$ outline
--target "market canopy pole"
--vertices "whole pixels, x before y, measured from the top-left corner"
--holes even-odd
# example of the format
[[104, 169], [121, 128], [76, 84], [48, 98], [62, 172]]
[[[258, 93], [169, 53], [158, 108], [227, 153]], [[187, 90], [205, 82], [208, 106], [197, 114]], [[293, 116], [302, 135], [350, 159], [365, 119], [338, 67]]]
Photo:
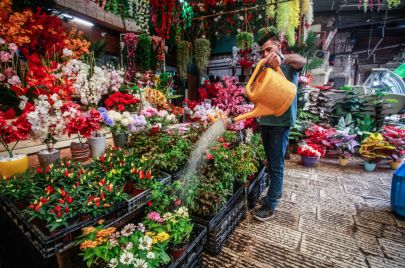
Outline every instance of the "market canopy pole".
[[293, 0], [283, 0], [283, 1], [266, 4], [258, 5], [256, 5], [252, 7], [246, 7], [230, 11], [217, 13], [209, 15], [202, 16], [193, 18], [192, 20], [202, 20], [207, 18], [220, 16], [230, 14], [242, 12], [247, 12], [245, 11], [262, 8], [269, 6], [274, 5], [281, 3], [284, 3], [292, 1]]

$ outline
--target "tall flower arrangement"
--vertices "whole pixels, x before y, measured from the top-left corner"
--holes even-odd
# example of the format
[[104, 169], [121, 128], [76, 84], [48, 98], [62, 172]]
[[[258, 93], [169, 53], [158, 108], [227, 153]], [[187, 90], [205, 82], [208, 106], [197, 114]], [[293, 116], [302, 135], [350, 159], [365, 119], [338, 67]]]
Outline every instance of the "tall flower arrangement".
[[126, 33], [123, 38], [123, 42], [124, 41], [127, 54], [127, 70], [125, 75], [125, 79], [130, 82], [134, 79], [137, 72], [135, 56], [136, 56], [136, 49], [139, 37], [139, 36], [133, 33]]
[[154, 25], [155, 31], [162, 39], [168, 39], [170, 34], [170, 29], [173, 19], [173, 13], [175, 8], [176, 2], [175, 0], [150, 0], [151, 11], [152, 11], [151, 15], [152, 21]]
[[52, 151], [54, 145], [57, 137], [61, 136], [65, 132], [66, 124], [69, 119], [70, 113], [66, 113], [63, 111], [67, 111], [72, 104], [68, 102], [64, 103], [62, 102], [57, 94], [53, 94], [52, 96], [42, 95], [38, 96], [38, 99], [35, 100], [34, 106], [34, 110], [28, 114], [28, 121], [31, 125], [32, 130], [32, 134], [34, 138], [42, 140], [46, 144], [49, 151]]
[[69, 76], [73, 83], [76, 93], [80, 95], [80, 99], [82, 104], [92, 106], [97, 106], [101, 99], [103, 95], [108, 94], [108, 88], [109, 84], [104, 72], [102, 68], [95, 66], [94, 56], [89, 56], [89, 63], [85, 63], [81, 61], [74, 59], [68, 62], [64, 67], [64, 71], [65, 75]]

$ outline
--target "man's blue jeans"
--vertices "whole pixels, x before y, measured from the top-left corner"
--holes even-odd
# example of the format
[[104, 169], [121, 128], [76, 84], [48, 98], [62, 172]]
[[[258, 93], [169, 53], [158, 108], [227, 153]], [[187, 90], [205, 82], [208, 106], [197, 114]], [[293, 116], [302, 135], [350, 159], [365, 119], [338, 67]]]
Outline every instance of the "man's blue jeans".
[[268, 173], [270, 180], [269, 188], [265, 199], [265, 203], [275, 209], [279, 199], [281, 198], [282, 193], [284, 170], [284, 158], [286, 150], [288, 143], [288, 138], [290, 127], [276, 126], [271, 126], [261, 125], [261, 133], [265, 152], [267, 157], [268, 163]]

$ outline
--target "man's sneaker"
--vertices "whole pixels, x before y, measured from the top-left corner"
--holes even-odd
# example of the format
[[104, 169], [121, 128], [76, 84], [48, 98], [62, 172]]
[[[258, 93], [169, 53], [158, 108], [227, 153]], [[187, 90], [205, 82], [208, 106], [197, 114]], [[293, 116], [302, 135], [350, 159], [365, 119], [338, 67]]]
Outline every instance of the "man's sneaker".
[[254, 216], [257, 220], [262, 221], [266, 221], [274, 217], [275, 215], [275, 210], [274, 210], [270, 207], [272, 206], [264, 205], [254, 213]]

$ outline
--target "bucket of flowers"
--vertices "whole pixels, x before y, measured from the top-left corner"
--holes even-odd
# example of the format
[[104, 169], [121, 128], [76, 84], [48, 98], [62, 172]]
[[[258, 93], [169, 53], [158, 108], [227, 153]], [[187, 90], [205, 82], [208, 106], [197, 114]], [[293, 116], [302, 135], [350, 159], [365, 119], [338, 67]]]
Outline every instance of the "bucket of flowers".
[[298, 155], [301, 155], [302, 162], [305, 167], [311, 167], [315, 166], [317, 162], [320, 158], [322, 156], [326, 153], [325, 152], [321, 147], [314, 144], [308, 143], [309, 144], [304, 144], [299, 146], [298, 149]]

